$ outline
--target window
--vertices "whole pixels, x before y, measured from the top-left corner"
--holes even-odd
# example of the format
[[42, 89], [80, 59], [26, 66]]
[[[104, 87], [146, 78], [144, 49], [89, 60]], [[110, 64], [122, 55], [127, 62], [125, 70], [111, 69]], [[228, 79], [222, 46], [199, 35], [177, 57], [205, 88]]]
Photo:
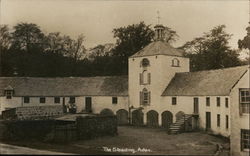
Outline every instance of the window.
[[249, 150], [250, 148], [250, 130], [245, 129], [241, 129], [241, 149], [244, 150]]
[[250, 102], [250, 89], [248, 88], [244, 88], [246, 89], [240, 89], [240, 112], [243, 113], [249, 113], [250, 111], [250, 106], [249, 108]]
[[149, 71], [145, 70], [144, 69], [143, 73], [140, 74], [140, 82], [141, 86], [143, 83], [143, 85], [148, 84], [150, 84], [151, 78], [151, 74], [147, 72]]
[[112, 104], [117, 104], [118, 102], [118, 98], [116, 97], [112, 97]]
[[217, 127], [220, 127], [220, 114], [217, 114]]
[[229, 102], [228, 98], [225, 98], [225, 107], [228, 108]]
[[215, 98], [217, 99], [217, 107], [220, 107], [220, 97]]
[[230, 116], [226, 115], [226, 129], [230, 128], [229, 127], [229, 117]]
[[206, 106], [210, 106], [210, 97], [206, 97]]
[[70, 103], [75, 103], [75, 97], [70, 97], [69, 102]]
[[60, 97], [54, 97], [54, 103], [60, 103]]
[[30, 97], [24, 97], [24, 103], [30, 103]]
[[11, 99], [12, 97], [12, 95], [13, 91], [11, 90], [6, 90], [6, 99]]
[[246, 129], [241, 129], [241, 149], [242, 151], [247, 150], [249, 150], [250, 148], [250, 130]]
[[172, 105], [176, 105], [177, 103], [177, 98], [176, 97], [172, 97]]
[[140, 92], [140, 104], [143, 105], [149, 105], [150, 103], [150, 93], [151, 92], [147, 91], [148, 90], [144, 88], [142, 92]]
[[179, 64], [179, 60], [176, 58], [175, 57], [172, 61], [172, 66], [175, 67], [179, 67], [180, 65]]
[[199, 98], [195, 97], [194, 100], [194, 108], [193, 106], [194, 110], [194, 114], [198, 114], [199, 112]]
[[141, 62], [141, 66], [144, 67], [146, 67], [150, 65], [150, 63], [148, 59], [146, 58], [144, 58]]
[[46, 101], [45, 97], [40, 97], [40, 103], [45, 103]]

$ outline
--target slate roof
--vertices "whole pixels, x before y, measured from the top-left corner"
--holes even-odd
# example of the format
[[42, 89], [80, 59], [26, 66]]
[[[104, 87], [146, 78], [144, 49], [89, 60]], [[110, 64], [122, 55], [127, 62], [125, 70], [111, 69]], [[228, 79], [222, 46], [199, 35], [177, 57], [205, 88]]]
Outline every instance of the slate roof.
[[183, 50], [177, 49], [173, 47], [169, 44], [163, 41], [158, 40], [160, 41], [155, 41], [151, 43], [138, 52], [131, 56], [131, 58], [136, 57], [148, 56], [159, 55], [164, 55], [175, 56], [179, 56], [183, 57], [184, 56], [184, 52]]
[[128, 96], [128, 76], [105, 76], [103, 77], [72, 77], [54, 78], [20, 77], [0, 77], [0, 96], [4, 96], [4, 89], [10, 85], [14, 90], [14, 96]]
[[163, 96], [225, 96], [229, 95], [232, 88], [244, 74], [247, 70], [250, 67], [247, 65], [245, 66], [241, 66], [237, 67], [220, 69], [216, 70], [211, 70], [195, 72], [177, 73], [176, 74], [164, 91], [162, 95]]

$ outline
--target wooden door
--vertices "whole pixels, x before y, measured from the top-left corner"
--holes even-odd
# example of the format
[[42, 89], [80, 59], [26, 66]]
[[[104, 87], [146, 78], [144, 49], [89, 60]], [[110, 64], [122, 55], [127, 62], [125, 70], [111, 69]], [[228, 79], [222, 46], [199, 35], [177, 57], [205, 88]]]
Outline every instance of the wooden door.
[[85, 100], [85, 110], [88, 112], [92, 112], [92, 101], [91, 97], [86, 97]]
[[206, 130], [212, 129], [211, 128], [211, 112], [206, 112]]

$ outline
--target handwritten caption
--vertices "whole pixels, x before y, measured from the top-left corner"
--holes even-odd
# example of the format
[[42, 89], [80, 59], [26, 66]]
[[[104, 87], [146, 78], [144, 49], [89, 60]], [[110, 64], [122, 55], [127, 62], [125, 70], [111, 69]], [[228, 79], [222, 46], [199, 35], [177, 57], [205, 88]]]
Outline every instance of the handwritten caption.
[[106, 152], [122, 152], [120, 153], [124, 152], [131, 153], [142, 152], [146, 152], [144, 153], [148, 152], [152, 152], [152, 150], [150, 149], [138, 147], [137, 149], [131, 148], [125, 148], [111, 147], [113, 148], [107, 147], [103, 147], [103, 150]]

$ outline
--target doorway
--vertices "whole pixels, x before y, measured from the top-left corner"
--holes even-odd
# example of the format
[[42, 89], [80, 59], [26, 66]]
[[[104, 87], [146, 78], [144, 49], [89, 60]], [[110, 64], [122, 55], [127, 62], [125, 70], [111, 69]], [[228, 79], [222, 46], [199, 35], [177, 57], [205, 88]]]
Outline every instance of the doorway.
[[212, 129], [211, 128], [211, 112], [206, 112], [206, 130]]
[[86, 97], [85, 100], [85, 108], [86, 112], [87, 112], [91, 113], [92, 111], [92, 98], [90, 97]]

